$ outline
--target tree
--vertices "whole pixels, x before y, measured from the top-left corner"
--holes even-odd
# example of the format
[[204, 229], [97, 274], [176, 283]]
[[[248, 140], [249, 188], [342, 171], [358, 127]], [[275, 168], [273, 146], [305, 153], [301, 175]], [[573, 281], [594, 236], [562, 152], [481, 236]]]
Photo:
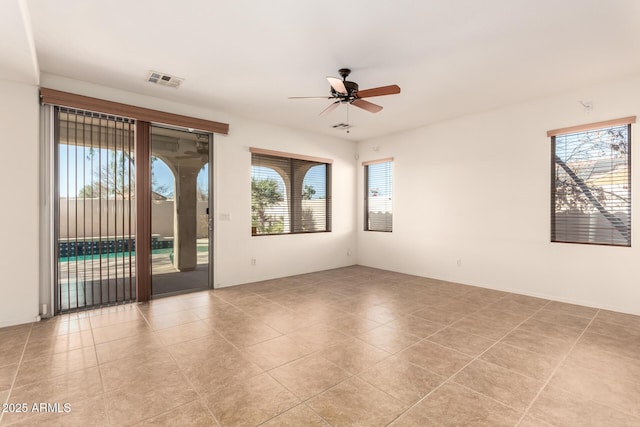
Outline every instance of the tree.
[[77, 197], [80, 198], [99, 198], [100, 193], [98, 184], [96, 186], [97, 182], [92, 184], [88, 184], [81, 188], [79, 192]]
[[135, 163], [129, 154], [122, 151], [108, 150], [103, 150], [96, 159], [96, 151], [92, 147], [87, 155], [87, 160], [92, 163], [95, 169], [92, 182], [81, 188], [78, 194], [79, 198], [94, 198], [117, 197], [127, 199], [133, 196], [134, 186]]
[[[556, 152], [555, 157], [556, 170], [555, 177], [555, 212], [570, 211], [584, 213], [599, 212], [626, 239], [630, 239], [628, 226], [619, 218], [610, 212], [607, 205], [617, 198], [628, 204], [628, 199], [613, 191], [606, 191], [603, 186], [597, 184], [597, 178], [607, 174], [614, 173], [619, 167], [626, 167], [626, 161], [628, 154], [628, 137], [625, 126], [580, 134], [580, 139], [575, 143], [567, 143], [567, 147], [572, 147], [571, 152], [562, 159]], [[598, 166], [605, 161], [605, 167]]]
[[160, 159], [155, 156], [151, 156], [151, 187], [153, 192], [160, 194], [166, 197], [170, 197], [173, 196], [173, 189], [168, 186], [169, 185], [163, 184], [159, 184], [155, 175], [154, 170], [154, 164]]
[[199, 201], [209, 201], [209, 193], [208, 189], [209, 185], [208, 174], [209, 170], [208, 167], [208, 163], [202, 167], [197, 176], [196, 199]]
[[208, 192], [205, 186], [199, 183], [197, 185], [196, 193], [197, 191], [196, 197], [197, 201], [208, 201]]
[[277, 181], [269, 178], [260, 180], [252, 178], [251, 184], [252, 194], [252, 226], [255, 227], [258, 234], [266, 234], [280, 232], [284, 230], [284, 221], [282, 217], [275, 217], [267, 213], [267, 209], [277, 205], [283, 201], [284, 197], [281, 191], [279, 190]]
[[302, 198], [304, 200], [311, 200], [316, 193], [316, 191], [312, 185], [309, 185], [305, 184], [304, 187]]
[[[78, 193], [78, 198], [97, 198], [116, 197], [127, 199], [134, 196], [135, 180], [135, 162], [128, 152], [117, 150], [104, 150], [96, 156], [96, 149], [90, 148], [87, 156], [87, 160], [95, 165], [96, 169], [93, 174], [94, 180], [80, 189]], [[167, 196], [171, 194], [167, 185], [160, 185], [157, 180], [153, 172], [153, 164], [159, 159], [153, 155], [151, 158], [151, 186], [153, 192]]]

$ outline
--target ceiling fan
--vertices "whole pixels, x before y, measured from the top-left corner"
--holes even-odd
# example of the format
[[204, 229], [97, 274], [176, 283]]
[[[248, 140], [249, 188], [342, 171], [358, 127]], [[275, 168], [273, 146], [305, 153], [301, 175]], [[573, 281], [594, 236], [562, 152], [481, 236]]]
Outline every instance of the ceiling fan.
[[331, 96], [301, 97], [289, 97], [289, 99], [332, 99], [335, 101], [322, 111], [319, 115], [325, 115], [332, 111], [341, 104], [350, 104], [375, 114], [383, 109], [383, 107], [363, 99], [371, 97], [395, 94], [399, 94], [401, 90], [398, 85], [392, 85], [362, 90], [359, 90], [358, 84], [354, 82], [345, 80], [351, 72], [351, 69], [343, 68], [338, 71], [342, 79], [331, 77], [326, 77], [331, 87]]

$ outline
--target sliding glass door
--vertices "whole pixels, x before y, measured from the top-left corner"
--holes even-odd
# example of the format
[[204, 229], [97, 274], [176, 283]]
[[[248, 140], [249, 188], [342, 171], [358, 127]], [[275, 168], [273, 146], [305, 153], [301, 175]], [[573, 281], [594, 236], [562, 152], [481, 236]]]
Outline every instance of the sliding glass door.
[[54, 146], [54, 234], [53, 297], [56, 313], [116, 304], [159, 296], [210, 288], [212, 281], [210, 268], [211, 224], [209, 213], [213, 211], [210, 195], [212, 176], [209, 166], [211, 134], [153, 125], [121, 117], [55, 106], [53, 116]]
[[209, 195], [210, 183], [210, 134], [152, 125], [151, 132], [151, 296], [169, 295], [183, 292], [209, 288], [210, 244], [210, 199]]

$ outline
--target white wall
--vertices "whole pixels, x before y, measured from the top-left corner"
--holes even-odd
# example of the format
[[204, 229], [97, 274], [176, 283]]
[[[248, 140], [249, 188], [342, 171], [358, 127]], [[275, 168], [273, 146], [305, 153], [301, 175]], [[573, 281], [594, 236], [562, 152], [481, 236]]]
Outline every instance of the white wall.
[[0, 136], [2, 140], [3, 158], [0, 169], [0, 187], [3, 200], [11, 200], [10, 206], [3, 204], [0, 208], [0, 327], [34, 321], [38, 313], [38, 185], [39, 181], [38, 144], [39, 105], [38, 100], [38, 90], [36, 86], [0, 80], [0, 92], [2, 99], [0, 106]]
[[[42, 74], [41, 85], [45, 87], [206, 119], [229, 123], [230, 127], [229, 135], [214, 135], [215, 175], [214, 192], [216, 243], [215, 286], [220, 287], [350, 265], [355, 264], [355, 196], [356, 164], [354, 159], [356, 144], [350, 141], [318, 135], [257, 122], [215, 111], [145, 96], [51, 75]], [[251, 156], [249, 150], [250, 146], [333, 159], [333, 211], [332, 232], [305, 235], [251, 236], [250, 197], [250, 172]], [[251, 266], [251, 258], [256, 258], [256, 266]], [[352, 250], [352, 255], [347, 257], [347, 250]]]
[[[217, 174], [215, 185], [217, 196], [217, 210], [219, 214], [230, 214], [231, 221], [218, 221], [218, 270], [217, 283], [223, 286], [355, 264], [355, 213], [356, 181], [355, 143], [248, 121], [237, 118], [230, 123], [231, 129], [229, 136], [215, 136]], [[332, 174], [332, 232], [322, 233], [273, 236], [251, 236], [250, 205], [250, 175], [251, 155], [248, 148], [252, 146], [261, 148], [333, 159]], [[251, 258], [256, 258], [256, 266], [251, 266]], [[347, 256], [347, 250], [352, 250], [352, 256]]]
[[[362, 215], [358, 214], [358, 263], [396, 271], [498, 289], [636, 314], [640, 311], [640, 209], [632, 210], [632, 248], [550, 243], [550, 140], [546, 136], [546, 130], [640, 114], [640, 76], [556, 96], [453, 120], [394, 135], [361, 142], [358, 147], [360, 161], [394, 156], [394, 220], [392, 233], [363, 232]], [[640, 150], [632, 149], [632, 199], [640, 201]], [[363, 171], [360, 165], [358, 173], [358, 212], [362, 212]], [[578, 100], [593, 101], [594, 109], [590, 114], [584, 111]], [[638, 141], [635, 124], [632, 128], [632, 146]]]
[[[214, 137], [215, 163], [215, 228], [216, 232], [215, 285], [221, 287], [355, 264], [355, 199], [356, 164], [354, 158], [356, 145], [352, 142], [255, 122], [198, 107], [181, 104], [45, 74], [41, 81], [41, 86], [174, 113], [229, 123], [230, 135]], [[0, 327], [34, 321], [39, 311], [39, 278], [37, 265], [39, 260], [38, 221], [39, 174], [38, 157], [39, 112], [38, 87], [0, 80], [0, 92], [4, 101], [0, 107], [0, 130], [5, 146], [6, 160], [0, 170], [0, 186], [4, 200], [10, 200], [22, 209], [0, 209], [0, 222], [2, 229], [0, 251]], [[250, 146], [334, 159], [333, 172], [333, 231], [329, 233], [252, 237], [250, 211]], [[256, 266], [251, 266], [251, 258], [256, 258]], [[220, 215], [230, 220], [219, 221]], [[347, 257], [347, 250], [353, 254]]]
[[[640, 314], [639, 210], [632, 210], [633, 248], [623, 248], [549, 243], [550, 144], [545, 132], [550, 129], [632, 115], [640, 114], [640, 77], [633, 78], [446, 122], [395, 135], [362, 142], [357, 146], [348, 141], [265, 124], [204, 109], [53, 76], [42, 75], [43, 86], [166, 111], [230, 123], [230, 135], [215, 137], [216, 286], [225, 286], [348, 265], [357, 263], [403, 272]], [[24, 207], [19, 211], [1, 210], [0, 219], [3, 228], [0, 249], [0, 326], [32, 321], [38, 313], [38, 209], [38, 102], [36, 86], [0, 81], [0, 91], [5, 101], [0, 108], [0, 131], [12, 157], [0, 169], [3, 196]], [[250, 146], [333, 158], [333, 232], [320, 234], [252, 237], [250, 231]], [[362, 232], [362, 169], [360, 161], [394, 156], [394, 233]], [[588, 115], [584, 113], [577, 100], [593, 100], [596, 109]], [[638, 168], [633, 168], [633, 200], [639, 200]], [[638, 165], [638, 150], [632, 150], [632, 165]], [[352, 159], [357, 150], [360, 159], [358, 164]], [[8, 226], [18, 223], [25, 227]]]

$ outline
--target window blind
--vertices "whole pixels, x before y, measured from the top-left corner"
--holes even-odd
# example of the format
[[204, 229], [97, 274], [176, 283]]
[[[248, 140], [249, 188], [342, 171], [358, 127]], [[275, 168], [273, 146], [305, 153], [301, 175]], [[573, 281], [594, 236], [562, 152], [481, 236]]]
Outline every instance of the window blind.
[[551, 163], [552, 167], [551, 192], [551, 242], [561, 242], [627, 246], [631, 246], [631, 201], [630, 124], [623, 124], [552, 136]]
[[91, 307], [134, 301], [136, 297], [136, 278], [135, 181], [134, 177], [135, 167], [135, 122], [129, 119], [90, 112], [56, 107], [55, 113], [56, 167], [56, 205], [55, 222], [56, 246], [56, 279], [55, 288], [57, 313]]
[[374, 231], [391, 232], [393, 220], [392, 185], [392, 169], [393, 159], [385, 159], [377, 161], [363, 163], [365, 171], [365, 231]]
[[285, 157], [286, 153], [279, 155], [264, 154], [258, 150], [252, 150], [251, 185], [251, 193], [252, 235], [264, 235], [321, 232], [331, 231], [331, 163], [320, 161], [303, 159], [298, 156]]

